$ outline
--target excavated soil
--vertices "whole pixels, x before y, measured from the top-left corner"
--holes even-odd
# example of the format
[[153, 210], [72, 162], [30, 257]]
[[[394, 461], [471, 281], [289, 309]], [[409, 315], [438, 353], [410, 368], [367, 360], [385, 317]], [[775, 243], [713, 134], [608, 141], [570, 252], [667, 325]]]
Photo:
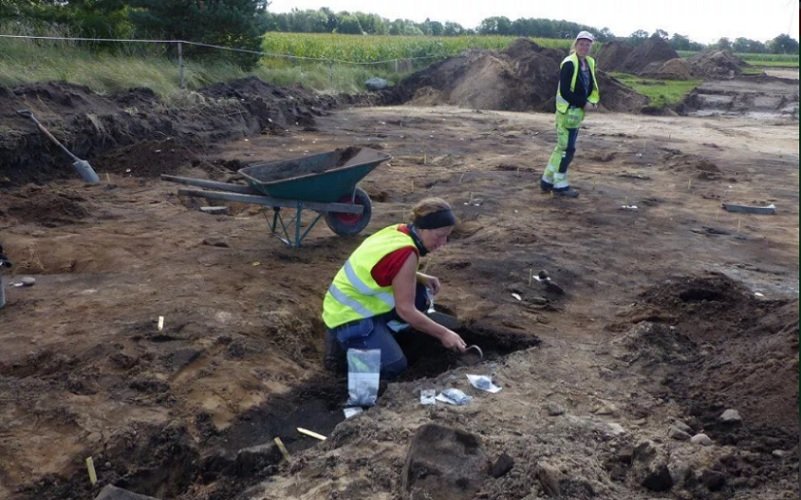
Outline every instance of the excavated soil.
[[[421, 106], [448, 104], [466, 108], [520, 111], [552, 111], [554, 107], [555, 90], [557, 85], [560, 63], [568, 53], [561, 50], [544, 48], [527, 39], [519, 39], [503, 51], [471, 50], [459, 55], [434, 64], [407, 77], [396, 86], [383, 93], [385, 104], [409, 104]], [[647, 98], [635, 92], [602, 71], [597, 74], [600, 88], [604, 88], [601, 106], [607, 111], [638, 112], [647, 104]]]
[[[108, 485], [159, 498], [193, 499], [444, 498], [798, 498], [798, 91], [785, 98], [796, 114], [772, 108], [768, 119], [750, 114], [753, 94], [769, 95], [780, 80], [764, 78], [705, 83], [704, 93], [727, 92], [743, 107], [707, 116], [651, 116], [614, 112], [590, 113], [580, 133], [571, 178], [581, 197], [563, 200], [538, 192], [537, 179], [556, 141], [552, 113], [496, 111], [463, 105], [351, 107], [380, 97], [324, 98], [247, 79], [205, 90], [170, 105], [141, 89], [122, 96], [98, 96], [80, 87], [51, 83], [2, 91], [0, 162], [0, 241], [15, 266], [5, 272], [7, 304], [0, 312], [0, 497], [14, 499], [94, 499]], [[448, 353], [424, 336], [410, 352], [411, 368], [399, 381], [382, 382], [378, 404], [345, 421], [346, 378], [322, 370], [321, 297], [339, 266], [364, 237], [403, 218], [412, 204], [431, 194], [451, 201], [460, 221], [448, 246], [424, 259], [423, 268], [444, 282], [436, 307], [459, 317], [461, 335], [486, 351], [482, 361]], [[339, 238], [321, 223], [311, 228], [301, 248], [289, 248], [268, 232], [273, 209], [230, 202], [228, 215], [211, 215], [196, 208], [207, 203], [177, 195], [178, 185], [158, 180], [161, 173], [241, 182], [236, 170], [251, 163], [292, 159], [348, 147], [371, 147], [393, 156], [359, 182], [372, 199], [372, 219], [361, 235]], [[13, 110], [29, 107], [53, 133], [94, 166], [102, 183], [83, 185], [60, 152]], [[458, 388], [474, 398], [466, 406], [420, 405], [420, 390]], [[515, 68], [499, 76], [486, 68], [509, 69], [507, 55], [472, 54], [494, 83], [517, 77]], [[729, 213], [721, 202], [776, 206], [775, 215]], [[503, 390], [492, 395], [469, 387], [465, 374], [489, 375]], [[470, 95], [465, 86], [428, 86], [443, 95]], [[547, 286], [534, 277], [544, 269], [559, 287]], [[92, 457], [98, 483], [90, 483], [85, 458]], [[296, 431], [300, 426], [328, 437], [322, 442]], [[34, 286], [18, 286], [25, 275], [37, 278]], [[274, 437], [287, 447], [290, 461], [284, 460]], [[435, 82], [445, 62], [425, 77]], [[515, 47], [533, 59], [537, 50]]]

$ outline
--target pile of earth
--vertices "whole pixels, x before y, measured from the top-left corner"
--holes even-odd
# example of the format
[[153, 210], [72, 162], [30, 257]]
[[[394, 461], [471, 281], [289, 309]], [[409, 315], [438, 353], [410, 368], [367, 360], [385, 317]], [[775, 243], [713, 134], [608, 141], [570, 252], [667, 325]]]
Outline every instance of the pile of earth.
[[653, 72], [665, 62], [679, 57], [675, 50], [661, 37], [654, 35], [640, 44], [635, 46], [627, 42], [615, 41], [604, 43], [598, 52], [597, 57], [598, 66], [606, 71], [616, 71], [640, 75], [645, 72]]
[[[741, 283], [719, 273], [706, 273], [702, 275], [672, 278], [642, 293], [636, 303], [620, 315], [626, 320], [608, 329], [628, 328], [627, 333], [612, 343], [627, 347], [628, 352], [620, 358], [629, 368], [645, 375], [653, 381], [648, 391], [657, 399], [669, 399], [681, 406], [683, 415], [670, 432], [673, 443], [701, 434], [722, 445], [713, 452], [696, 447], [681, 451], [675, 445], [660, 443], [653, 444], [654, 455], [662, 455], [670, 463], [673, 493], [683, 490], [679, 498], [731, 498], [736, 490], [766, 484], [778, 484], [797, 474], [798, 461], [789, 454], [798, 444], [798, 299], [767, 300], [756, 295]], [[652, 410], [632, 404], [632, 412], [648, 415]]]
[[[560, 65], [567, 53], [562, 50], [544, 48], [529, 40], [520, 38], [503, 51], [470, 49], [459, 55], [434, 64], [409, 76], [383, 94], [385, 104], [410, 104], [427, 106], [441, 104], [446, 104], [469, 108], [514, 111], [553, 111]], [[602, 71], [597, 74], [602, 95], [601, 105], [604, 109], [621, 112], [640, 112], [647, 103], [647, 98], [635, 92]]]
[[691, 57], [687, 61], [690, 66], [691, 70], [693, 76], [708, 79], [730, 79], [742, 74], [742, 69], [749, 65], [728, 50], [715, 50], [702, 52]]
[[677, 80], [687, 80], [692, 78], [713, 79], [729, 79], [742, 74], [742, 68], [748, 64], [727, 50], [706, 51], [695, 55], [687, 59], [681, 58], [666, 40], [657, 35], [653, 36], [636, 46], [627, 42], [615, 41], [604, 43], [597, 54], [598, 67], [606, 71], [616, 71], [634, 74], [644, 77]]
[[271, 85], [253, 77], [218, 84], [163, 100], [149, 89], [137, 88], [113, 95], [100, 95], [86, 87], [60, 82], [39, 83], [11, 88], [0, 87], [0, 118], [6, 130], [0, 137], [0, 186], [18, 186], [29, 182], [43, 183], [55, 178], [74, 178], [72, 159], [39, 131], [32, 120], [17, 114], [17, 110], [28, 109], [72, 154], [89, 161], [96, 170], [147, 177], [174, 171], [179, 166], [197, 162], [197, 152], [208, 150], [208, 144], [218, 140], [262, 133], [280, 134], [292, 127], [311, 127], [314, 123], [314, 118], [341, 104], [356, 104], [360, 96], [322, 96], [300, 88], [284, 88]]

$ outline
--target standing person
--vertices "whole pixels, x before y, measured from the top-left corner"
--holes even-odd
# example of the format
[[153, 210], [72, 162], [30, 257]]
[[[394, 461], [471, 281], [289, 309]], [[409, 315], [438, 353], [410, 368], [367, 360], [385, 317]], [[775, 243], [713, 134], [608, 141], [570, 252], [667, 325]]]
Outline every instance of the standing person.
[[424, 314], [428, 306], [427, 291], [436, 296], [441, 287], [439, 278], [418, 272], [419, 258], [445, 245], [456, 223], [456, 219], [449, 204], [440, 198], [425, 198], [415, 205], [410, 216], [411, 224], [395, 224], [381, 230], [367, 238], [350, 256], [336, 275], [324, 298], [322, 318], [327, 328], [326, 339], [326, 367], [332, 369], [344, 361], [346, 349], [381, 349], [381, 377], [394, 378], [407, 368], [407, 358], [395, 338], [400, 335], [414, 335], [421, 332], [438, 339], [445, 348], [465, 352], [466, 342], [455, 332], [437, 323]]
[[600, 98], [595, 71], [595, 60], [589, 54], [594, 38], [592, 34], [586, 31], [581, 31], [573, 42], [570, 54], [561, 62], [560, 77], [556, 95], [556, 118], [557, 144], [550, 158], [540, 181], [540, 187], [543, 192], [552, 192], [556, 195], [573, 198], [578, 197], [579, 193], [570, 187], [567, 177], [567, 171], [575, 152], [575, 147], [580, 125], [584, 118], [586, 109], [596, 109]]

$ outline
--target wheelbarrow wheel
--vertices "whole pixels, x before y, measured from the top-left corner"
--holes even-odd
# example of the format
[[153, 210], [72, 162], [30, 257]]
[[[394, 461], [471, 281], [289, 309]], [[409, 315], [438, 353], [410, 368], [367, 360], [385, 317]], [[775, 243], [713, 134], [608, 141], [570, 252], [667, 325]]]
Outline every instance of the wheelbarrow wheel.
[[329, 228], [338, 235], [343, 236], [349, 236], [357, 234], [365, 228], [369, 222], [371, 217], [371, 201], [366, 192], [357, 187], [353, 197], [349, 194], [338, 200], [339, 203], [356, 204], [363, 206], [363, 212], [360, 214], [329, 212], [325, 214], [325, 221]]

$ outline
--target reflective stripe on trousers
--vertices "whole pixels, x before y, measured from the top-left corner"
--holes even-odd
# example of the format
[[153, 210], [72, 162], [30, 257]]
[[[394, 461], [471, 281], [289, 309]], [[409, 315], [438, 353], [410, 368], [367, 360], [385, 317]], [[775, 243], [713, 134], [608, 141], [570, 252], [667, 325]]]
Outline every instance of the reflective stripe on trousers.
[[579, 128], [565, 128], [564, 121], [557, 116], [556, 124], [557, 138], [557, 143], [550, 157], [546, 168], [543, 175], [543, 180], [553, 185], [554, 189], [563, 189], [569, 187], [569, 183], [567, 179], [567, 171], [575, 153], [575, 149]]

